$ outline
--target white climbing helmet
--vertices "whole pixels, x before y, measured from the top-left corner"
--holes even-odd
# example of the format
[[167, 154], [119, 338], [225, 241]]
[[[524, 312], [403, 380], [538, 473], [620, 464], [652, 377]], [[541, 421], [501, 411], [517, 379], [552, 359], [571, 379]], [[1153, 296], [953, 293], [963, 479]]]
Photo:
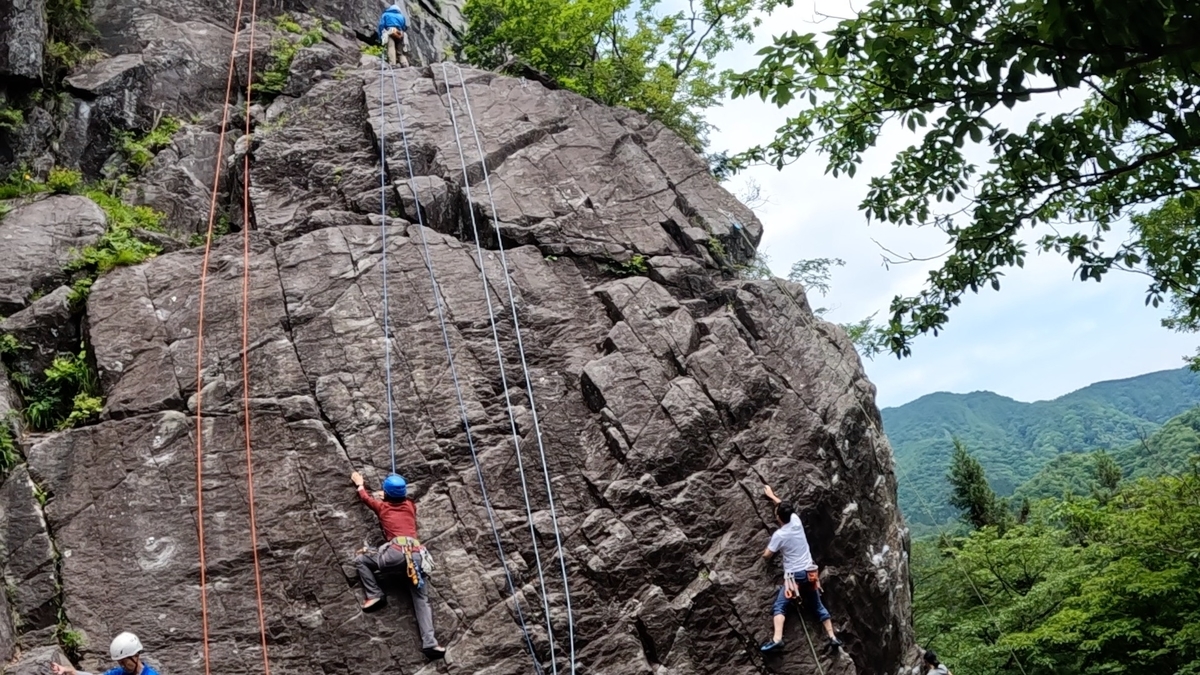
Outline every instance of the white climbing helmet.
[[137, 636], [130, 632], [123, 632], [116, 636], [113, 640], [110, 647], [110, 653], [111, 657], [115, 662], [138, 654], [143, 651], [142, 645]]

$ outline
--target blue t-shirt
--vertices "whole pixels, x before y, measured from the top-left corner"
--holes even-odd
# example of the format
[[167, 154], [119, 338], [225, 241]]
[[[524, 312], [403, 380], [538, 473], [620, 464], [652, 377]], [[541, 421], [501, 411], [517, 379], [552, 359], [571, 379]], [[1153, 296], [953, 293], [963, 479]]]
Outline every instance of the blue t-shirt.
[[[152, 666], [147, 663], [143, 662], [141, 675], [161, 675]], [[105, 675], [127, 675], [125, 671], [120, 665], [102, 673]]]

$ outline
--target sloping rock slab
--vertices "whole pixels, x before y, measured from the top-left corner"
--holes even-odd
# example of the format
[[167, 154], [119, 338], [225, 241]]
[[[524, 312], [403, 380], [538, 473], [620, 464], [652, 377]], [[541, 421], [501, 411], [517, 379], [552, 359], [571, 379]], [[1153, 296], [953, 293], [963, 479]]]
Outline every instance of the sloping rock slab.
[[71, 258], [72, 252], [96, 241], [105, 231], [106, 215], [93, 201], [81, 196], [53, 196], [16, 208], [0, 221], [0, 314], [8, 315], [24, 307], [35, 290], [50, 290], [57, 281], [63, 279], [63, 267]]

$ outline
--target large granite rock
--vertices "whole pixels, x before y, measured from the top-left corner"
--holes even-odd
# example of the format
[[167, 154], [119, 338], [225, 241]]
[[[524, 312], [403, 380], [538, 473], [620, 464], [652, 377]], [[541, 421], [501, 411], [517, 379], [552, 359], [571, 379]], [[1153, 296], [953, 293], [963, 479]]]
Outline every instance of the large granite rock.
[[13, 369], [32, 377], [40, 376], [62, 352], [76, 353], [80, 348], [79, 322], [74, 318], [71, 287], [61, 286], [24, 309], [0, 321], [0, 333], [12, 336], [20, 345], [15, 353], [7, 355]]
[[13, 614], [19, 617], [22, 631], [36, 630], [55, 625], [57, 620], [56, 555], [43, 514], [36, 495], [34, 483], [25, 467], [21, 466], [9, 475], [0, 489], [0, 567]]
[[64, 278], [63, 267], [71, 258], [72, 252], [94, 242], [105, 232], [106, 215], [93, 201], [81, 196], [53, 196], [14, 209], [0, 220], [0, 315], [8, 315], [24, 307], [35, 291], [50, 291]]
[[4, 675], [44, 675], [51, 672], [49, 665], [55, 663], [65, 666], [70, 666], [70, 662], [60, 648], [53, 646], [48, 646], [29, 650], [23, 653], [14, 661], [5, 665]]
[[[203, 419], [196, 421], [200, 248], [168, 253], [100, 277], [88, 298], [85, 326], [106, 398], [103, 422], [27, 442], [28, 474], [13, 473], [0, 494], [12, 522], [3, 535], [12, 573], [56, 582], [49, 604], [86, 637], [82, 666], [103, 666], [108, 638], [131, 629], [172, 673], [202, 673], [198, 519], [204, 522], [212, 672], [256, 670], [261, 659], [248, 521], [245, 433], [252, 439], [258, 538], [270, 659], [280, 672], [513, 674], [568, 666], [568, 624], [574, 627], [577, 673], [598, 675], [816, 673], [799, 621], [788, 622], [789, 651], [764, 660], [756, 645], [768, 636], [778, 570], [758, 557], [774, 526], [762, 482], [799, 503], [846, 652], [820, 655], [824, 673], [898, 673], [912, 653], [906, 531], [896, 507], [892, 458], [859, 360], [842, 330], [815, 317], [797, 284], [736, 279], [728, 266], [750, 260], [762, 229], [752, 213], [710, 179], [704, 162], [662, 126], [562, 91], [481, 72], [409, 68], [381, 82], [375, 61], [336, 77], [309, 79], [233, 152], [235, 195], [248, 183], [251, 198], [249, 391], [243, 391], [241, 313], [243, 259], [241, 233], [219, 239], [210, 260], [202, 360]], [[448, 665], [425, 665], [406, 598], [395, 594], [387, 611], [363, 615], [352, 560], [354, 549], [380, 538], [375, 518], [357, 501], [346, 475], [360, 469], [375, 486], [390, 469], [389, 438], [419, 506], [421, 535], [438, 561], [431, 598]], [[165, 160], [153, 170], [187, 185], [179, 214], [204, 197], [191, 176], [173, 173]], [[560, 577], [547, 481], [553, 491], [572, 612]], [[45, 603], [35, 583], [15, 609], [36, 620]], [[493, 211], [471, 120], [477, 124], [495, 203]], [[387, 261], [390, 341], [384, 336], [383, 270]], [[446, 320], [444, 339], [429, 267], [435, 270]], [[531, 408], [535, 399], [545, 453], [543, 466]], [[42, 521], [33, 481], [49, 496]], [[386, 139], [386, 172], [379, 176], [379, 137]], [[197, 509], [196, 461], [205, 508]], [[516, 609], [528, 621], [530, 655]], [[513, 311], [521, 322], [521, 359]]]
[[43, 46], [47, 38], [46, 9], [46, 0], [0, 0], [0, 76], [9, 77], [18, 77], [40, 80], [42, 76], [43, 58]]

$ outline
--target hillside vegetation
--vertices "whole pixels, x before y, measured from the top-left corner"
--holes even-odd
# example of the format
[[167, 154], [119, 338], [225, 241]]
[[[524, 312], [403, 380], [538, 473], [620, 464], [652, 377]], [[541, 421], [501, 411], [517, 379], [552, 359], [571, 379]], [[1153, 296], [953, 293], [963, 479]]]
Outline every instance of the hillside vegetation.
[[899, 407], [882, 410], [885, 429], [894, 450], [898, 469], [900, 507], [919, 535], [922, 527], [952, 521], [956, 513], [949, 505], [949, 487], [945, 480], [955, 438], [959, 439], [982, 464], [997, 495], [1011, 496], [1021, 484], [1034, 478], [1043, 467], [1062, 455], [1129, 448], [1152, 435], [1169, 420], [1200, 403], [1200, 376], [1184, 368], [1094, 384], [1051, 401], [1024, 403], [989, 392], [963, 394], [935, 393]]
[[1017, 488], [1014, 494], [1019, 498], [1037, 499], [1061, 497], [1066, 494], [1087, 495], [1092, 491], [1094, 482], [1094, 468], [1102, 456], [1110, 457], [1120, 469], [1124, 478], [1136, 478], [1178, 474], [1188, 470], [1191, 458], [1200, 452], [1200, 408], [1194, 408], [1170, 420], [1149, 437], [1114, 451], [1101, 450], [1087, 453], [1075, 453], [1060, 455], [1049, 462], [1028, 481]]
[[1132, 471], [1154, 471], [1156, 466], [1185, 463], [1187, 468], [1168, 475], [1129, 481], [1107, 453], [1071, 455], [1070, 489], [1077, 494], [1034, 501], [1014, 513], [991, 491], [980, 465], [958, 446], [955, 452], [955, 469], [948, 478], [961, 519], [969, 529], [961, 536], [928, 537], [913, 544], [914, 622], [919, 644], [936, 650], [954, 671], [986, 675], [1098, 675], [1141, 672], [1188, 674], [1200, 672], [1200, 476], [1195, 459], [1197, 411], [1192, 411], [1170, 422], [1137, 453], [1114, 453], [1134, 463]]

